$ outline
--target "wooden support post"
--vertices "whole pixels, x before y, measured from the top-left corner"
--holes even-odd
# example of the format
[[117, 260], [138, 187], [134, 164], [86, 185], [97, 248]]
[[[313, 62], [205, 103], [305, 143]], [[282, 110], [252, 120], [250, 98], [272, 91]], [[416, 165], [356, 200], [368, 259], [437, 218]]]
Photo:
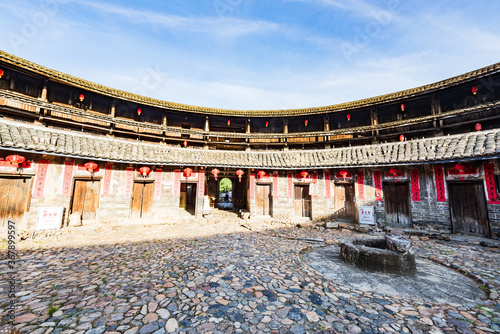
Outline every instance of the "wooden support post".
[[[325, 115], [324, 118], [324, 131], [330, 131], [330, 128], [329, 119], [328, 115]], [[325, 149], [327, 149], [331, 148], [331, 146], [328, 142], [326, 145], [325, 143]], [[331, 138], [327, 135], [324, 136], [324, 141], [329, 141], [329, 138]]]
[[[376, 109], [372, 107], [371, 112], [371, 124], [375, 126], [376, 126], [379, 124], [378, 119], [378, 113]], [[372, 131], [372, 136], [374, 135], [375, 139], [374, 137], [373, 143], [375, 144], [379, 142], [378, 140], [379, 130], [375, 130], [374, 133]]]

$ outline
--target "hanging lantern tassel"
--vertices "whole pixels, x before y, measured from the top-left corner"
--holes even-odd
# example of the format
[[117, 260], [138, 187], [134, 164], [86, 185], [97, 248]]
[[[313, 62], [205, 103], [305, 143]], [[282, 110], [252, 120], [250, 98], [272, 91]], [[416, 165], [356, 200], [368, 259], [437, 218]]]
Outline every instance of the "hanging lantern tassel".
[[478, 88], [477, 86], [473, 86], [471, 89], [472, 94], [475, 95], [477, 94]]
[[266, 128], [269, 126], [269, 122], [267, 120], [265, 124]]
[[227, 120], [227, 125], [230, 126], [231, 122], [230, 120]]
[[244, 175], [244, 171], [240, 169], [241, 170], [237, 170], [236, 173], [237, 177], [238, 176], [239, 181], [240, 183], [243, 175]]
[[404, 111], [405, 111], [405, 104], [401, 104], [401, 110]]
[[351, 115], [349, 114], [347, 114], [347, 120], [350, 121], [351, 119]]
[[139, 107], [137, 110], [137, 114], [140, 116], [142, 112], [142, 111]]
[[308, 121], [307, 118], [304, 122], [305, 126], [308, 126]]
[[2, 78], [4, 74], [4, 72], [1, 68], [0, 70], [0, 78]]
[[217, 169], [213, 169], [211, 172], [214, 176], [214, 177], [217, 182], [217, 175], [221, 172]]
[[84, 94], [80, 94], [79, 97], [80, 102], [83, 102], [84, 98]]

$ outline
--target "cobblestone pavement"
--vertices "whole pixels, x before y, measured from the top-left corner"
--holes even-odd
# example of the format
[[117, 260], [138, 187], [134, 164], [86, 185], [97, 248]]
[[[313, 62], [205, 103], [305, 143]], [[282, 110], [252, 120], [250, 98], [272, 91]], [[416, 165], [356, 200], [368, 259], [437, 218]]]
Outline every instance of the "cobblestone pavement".
[[[152, 225], [119, 225], [107, 224], [65, 229], [51, 236], [25, 240], [18, 244], [20, 258], [17, 262], [18, 306], [15, 322], [21, 333], [86, 334], [115, 333], [129, 334], [162, 333], [464, 333], [500, 333], [500, 260], [498, 248], [484, 248], [476, 242], [432, 240], [413, 238], [417, 255], [449, 267], [473, 278], [485, 291], [485, 300], [475, 304], [437, 304], [347, 288], [328, 280], [302, 262], [299, 253], [311, 245], [307, 239], [321, 239], [332, 245], [344, 238], [369, 236], [348, 231], [301, 228], [284, 228], [259, 222], [253, 230], [242, 227], [238, 219], [227, 219], [222, 223], [203, 225], [194, 221], [184, 224]], [[2, 276], [0, 290], [0, 317], [5, 325], [7, 282]], [[7, 261], [1, 260], [0, 271], [3, 277], [7, 269]]]

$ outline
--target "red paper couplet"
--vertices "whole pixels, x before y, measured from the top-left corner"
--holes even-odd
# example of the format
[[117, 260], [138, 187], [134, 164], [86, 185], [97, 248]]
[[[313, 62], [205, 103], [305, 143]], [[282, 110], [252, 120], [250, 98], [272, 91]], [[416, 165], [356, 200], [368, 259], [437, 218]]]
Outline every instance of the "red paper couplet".
[[411, 184], [412, 196], [412, 200], [416, 202], [420, 201], [420, 195], [419, 176], [419, 172], [417, 168], [415, 168], [411, 170]]
[[47, 173], [49, 162], [49, 161], [44, 160], [40, 160], [38, 164], [37, 177], [36, 179], [34, 192], [33, 197], [43, 197], [45, 181]]
[[364, 172], [362, 171], [358, 171], [357, 174], [358, 192], [358, 197], [360, 200], [364, 200], [365, 199], [364, 184]]
[[325, 195], [326, 199], [331, 199], [331, 177], [330, 172], [326, 171], [324, 174], [325, 186]]
[[162, 169], [156, 169], [155, 172], [155, 180], [154, 189], [155, 197], [160, 197], [161, 195], [161, 188], [162, 178], [163, 172], [162, 174]]
[[490, 204], [500, 204], [500, 202], [498, 199], [496, 187], [494, 177], [494, 165], [492, 164], [485, 164], [484, 166], [485, 180], [487, 188], [488, 196], [489, 201], [487, 202]]
[[250, 174], [250, 180], [249, 178], [250, 186], [250, 200], [254, 200], [255, 198], [255, 174]]
[[111, 185], [112, 169], [112, 165], [105, 165], [105, 169], [103, 185], [103, 196], [106, 197], [110, 195], [111, 189]]
[[293, 199], [293, 173], [288, 173], [287, 187], [288, 193], [288, 199]]
[[[313, 184], [317, 184], [318, 180], [318, 176], [317, 172], [314, 172], [312, 175], [312, 182]], [[312, 197], [312, 199], [318, 199], [317, 191], [315, 191], [315, 193]]]
[[204, 188], [205, 180], [205, 173], [204, 171], [200, 171], [199, 173], [198, 171], [198, 197], [202, 197], [204, 196], [205, 186]]
[[66, 196], [67, 197], [71, 195], [71, 191], [72, 181], [74, 162], [72, 161], [66, 161], [65, 163], [65, 167], [63, 181], [63, 185], [62, 196]]
[[180, 196], [180, 182], [182, 174], [182, 172], [177, 170], [175, 171], [174, 171], [173, 190], [173, 196], [178, 197]]
[[125, 195], [126, 197], [130, 197], [132, 194], [133, 186], [133, 182], [134, 168], [130, 167], [128, 167], [126, 168], [125, 177]]
[[437, 166], [435, 167], [434, 168], [436, 187], [437, 199], [437, 201], [441, 202], [445, 202], [446, 200], [445, 191], [444, 176], [443, 167]]
[[274, 174], [273, 175], [273, 197], [277, 198], [279, 197], [278, 184], [278, 174], [276, 173]]
[[376, 201], [382, 201], [382, 197], [381, 178], [381, 174], [380, 170], [375, 170], [373, 174], [374, 179], [375, 197]]

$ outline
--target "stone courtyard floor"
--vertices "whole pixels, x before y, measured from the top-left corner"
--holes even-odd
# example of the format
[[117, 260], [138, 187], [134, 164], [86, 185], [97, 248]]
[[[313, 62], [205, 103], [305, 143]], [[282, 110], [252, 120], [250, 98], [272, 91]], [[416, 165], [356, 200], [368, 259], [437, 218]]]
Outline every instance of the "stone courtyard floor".
[[[285, 227], [263, 221], [251, 222], [244, 228], [238, 218], [228, 216], [217, 223], [203, 224], [197, 221], [177, 222], [161, 224], [117, 224], [107, 223], [64, 229], [52, 235], [32, 238], [19, 242], [16, 279], [18, 305], [15, 322], [21, 333], [47, 334], [154, 333], [467, 333], [500, 333], [500, 248], [480, 246], [475, 238], [462, 238], [449, 241], [412, 237], [417, 256], [459, 272], [474, 280], [485, 292], [481, 301], [463, 304], [443, 304], [350, 288], [328, 279], [305, 263], [301, 254], [308, 248], [336, 244], [339, 240], [350, 237], [368, 237], [372, 235], [343, 230]], [[4, 256], [0, 264], [0, 315], [6, 325], [7, 262]], [[1, 249], [5, 254], [5, 241]]]

